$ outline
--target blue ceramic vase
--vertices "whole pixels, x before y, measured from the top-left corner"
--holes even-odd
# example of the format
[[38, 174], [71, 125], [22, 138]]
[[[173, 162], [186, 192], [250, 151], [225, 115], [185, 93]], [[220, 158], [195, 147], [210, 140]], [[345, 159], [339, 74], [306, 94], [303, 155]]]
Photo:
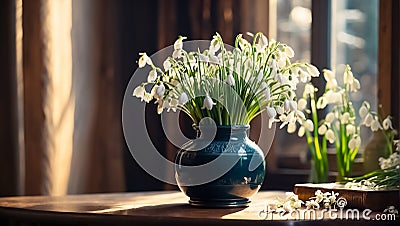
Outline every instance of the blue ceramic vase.
[[[249, 125], [241, 126], [217, 126], [214, 136], [207, 140], [203, 135], [208, 133], [207, 129], [202, 130], [202, 135], [198, 130], [197, 139], [187, 142], [177, 154], [176, 161], [175, 175], [180, 189], [190, 198], [189, 203], [194, 206], [222, 208], [229, 207], [244, 207], [249, 205], [250, 201], [250, 197], [257, 193], [261, 186], [264, 180], [266, 164], [263, 153], [259, 146], [248, 138]], [[199, 165], [202, 169], [196, 169]], [[194, 168], [195, 171], [190, 171]]]

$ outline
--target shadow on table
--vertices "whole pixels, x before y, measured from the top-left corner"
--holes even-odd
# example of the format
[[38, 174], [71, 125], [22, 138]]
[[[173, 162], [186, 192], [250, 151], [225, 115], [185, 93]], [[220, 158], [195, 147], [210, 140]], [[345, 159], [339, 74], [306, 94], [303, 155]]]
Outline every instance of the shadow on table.
[[110, 212], [110, 214], [126, 215], [141, 216], [151, 216], [158, 217], [156, 216], [168, 217], [191, 218], [201, 218], [218, 219], [230, 214], [241, 211], [246, 208], [218, 208], [212, 209], [197, 207], [190, 206], [189, 204], [185, 204], [167, 204], [148, 206], [131, 209], [121, 210]]

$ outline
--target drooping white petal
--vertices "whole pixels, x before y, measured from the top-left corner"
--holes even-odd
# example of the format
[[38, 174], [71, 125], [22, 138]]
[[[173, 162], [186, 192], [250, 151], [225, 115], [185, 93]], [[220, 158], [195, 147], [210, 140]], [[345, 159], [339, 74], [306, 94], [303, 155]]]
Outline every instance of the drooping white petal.
[[383, 127], [385, 130], [389, 130], [389, 129], [393, 130], [393, 127], [392, 122], [390, 118], [390, 116], [389, 116], [384, 119], [382, 125], [383, 123]]
[[285, 48], [285, 52], [287, 56], [287, 57], [291, 58], [294, 57], [295, 54], [293, 50], [290, 46], [286, 46]]
[[346, 134], [347, 136], [352, 135], [355, 133], [355, 129], [356, 129], [354, 125], [350, 124], [346, 125]]
[[157, 78], [157, 71], [154, 69], [150, 71], [148, 77], [147, 81], [150, 82], [154, 82]]
[[361, 118], [367, 117], [366, 116], [368, 112], [368, 110], [366, 106], [364, 105], [362, 105], [359, 110], [359, 114]]
[[335, 117], [334, 113], [330, 112], [326, 115], [325, 120], [327, 123], [332, 123], [334, 121]]
[[307, 106], [307, 100], [306, 100], [303, 98], [302, 98], [298, 100], [297, 106], [298, 110], [304, 110]]
[[199, 53], [198, 56], [199, 54], [199, 58], [201, 62], [208, 62], [209, 60], [209, 59], [206, 55]]
[[138, 54], [142, 56], [139, 59], [138, 64], [139, 68], [143, 68], [146, 64], [151, 65], [152, 65], [152, 59], [151, 61], [150, 57], [148, 57], [146, 53], [140, 53]]
[[335, 73], [333, 71], [326, 69], [323, 70], [325, 80], [328, 82], [334, 79], [336, 80], [335, 75]]
[[335, 135], [333, 131], [330, 129], [329, 128], [325, 134], [326, 139], [331, 143], [334, 143], [335, 139]]
[[189, 101], [187, 100], [189, 100], [187, 95], [184, 91], [183, 94], [182, 92], [179, 98], [179, 104], [184, 105]]
[[133, 96], [140, 98], [143, 98], [144, 96], [145, 90], [143, 86], [139, 86], [135, 88], [133, 92]]
[[164, 61], [163, 66], [165, 71], [168, 71], [171, 67], [172, 66], [170, 61], [168, 59]]
[[179, 50], [183, 48], [183, 40], [187, 39], [187, 37], [183, 37], [181, 36], [175, 41], [174, 46], [174, 50]]
[[318, 69], [319, 68], [317, 68], [313, 65], [309, 64], [308, 66], [307, 64], [307, 70], [309, 74], [313, 77], [318, 77], [320, 73]]
[[318, 128], [318, 134], [320, 135], [324, 135], [327, 131], [327, 126], [324, 124], [322, 125]]
[[162, 97], [164, 96], [165, 90], [165, 85], [164, 87], [163, 83], [159, 83], [161, 84], [157, 87], [156, 92], [157, 96], [161, 98]]
[[371, 126], [371, 124], [374, 120], [372, 114], [368, 113], [367, 114], [364, 120], [363, 124], [367, 126], [367, 127]]
[[379, 121], [374, 119], [371, 123], [371, 130], [374, 131], [374, 132], [380, 130], [378, 129], [382, 129], [382, 127], [379, 122]]
[[219, 60], [218, 57], [214, 56], [216, 55], [212, 55], [210, 56], [209, 57], [209, 62], [215, 64], [219, 64]]
[[212, 106], [217, 104], [215, 103], [214, 103], [211, 97], [207, 95], [206, 96], [204, 99], [202, 110], [203, 109], [211, 110], [214, 107]]
[[314, 126], [313, 122], [309, 119], [307, 119], [304, 124], [305, 129], [308, 129], [306, 130], [312, 132], [314, 130]]
[[235, 80], [232, 74], [229, 74], [226, 79], [225, 81], [228, 85], [233, 86], [235, 85]]

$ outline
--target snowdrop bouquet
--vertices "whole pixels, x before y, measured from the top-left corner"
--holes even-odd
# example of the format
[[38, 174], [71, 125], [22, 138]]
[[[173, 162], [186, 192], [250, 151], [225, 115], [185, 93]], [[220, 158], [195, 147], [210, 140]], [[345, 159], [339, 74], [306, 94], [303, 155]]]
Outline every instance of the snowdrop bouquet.
[[[350, 66], [346, 65], [343, 75], [344, 86], [339, 86], [334, 72], [326, 69], [323, 72], [326, 82], [325, 91], [318, 99], [316, 95], [317, 89], [310, 83], [306, 84], [303, 95], [298, 101], [298, 108], [306, 113], [311, 118], [299, 122], [301, 126], [297, 132], [300, 137], [306, 134], [308, 146], [311, 151], [313, 162], [312, 181], [318, 183], [326, 182], [328, 174], [327, 142], [335, 145], [336, 151], [337, 166], [339, 173], [338, 179], [340, 180], [344, 177], [348, 176], [351, 171], [353, 163], [361, 143], [360, 133], [360, 126], [356, 122], [356, 112], [349, 97], [351, 92], [357, 92], [360, 88], [360, 83], [353, 75]], [[318, 120], [318, 110], [326, 108], [329, 104], [330, 108], [329, 112], [324, 119]], [[296, 129], [296, 124], [288, 124], [288, 132], [294, 132]], [[320, 140], [319, 136], [323, 137]]]
[[253, 41], [247, 41], [240, 33], [236, 38], [234, 47], [230, 51], [225, 46], [221, 37], [218, 33], [213, 36], [208, 49], [188, 52], [183, 48], [185, 37], [180, 37], [175, 41], [173, 54], [164, 61], [163, 68], [157, 67], [146, 53], [142, 53], [138, 63], [140, 68], [150, 65], [151, 69], [146, 81], [134, 89], [133, 95], [147, 102], [154, 100], [157, 105], [157, 112], [182, 110], [198, 125], [203, 118], [208, 117], [212, 118], [217, 125], [245, 125], [265, 110], [269, 117], [269, 125], [280, 120], [276, 114], [285, 115], [285, 121], [304, 120], [304, 114], [297, 109], [295, 90], [299, 82], [308, 82], [311, 78], [320, 75], [316, 67], [308, 63], [293, 63], [289, 60], [295, 55], [293, 49], [287, 45], [273, 40], [269, 40], [261, 33], [249, 34]]

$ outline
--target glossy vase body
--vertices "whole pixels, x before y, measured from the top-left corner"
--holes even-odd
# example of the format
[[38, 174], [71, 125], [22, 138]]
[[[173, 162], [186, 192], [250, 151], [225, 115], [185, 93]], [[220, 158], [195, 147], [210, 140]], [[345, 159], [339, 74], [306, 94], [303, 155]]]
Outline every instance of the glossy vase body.
[[[263, 152], [256, 144], [249, 139], [247, 133], [249, 126], [217, 126], [215, 137], [205, 145], [206, 140], [198, 132], [198, 138], [185, 144], [183, 148], [177, 153], [175, 174], [179, 187], [186, 195], [190, 197], [189, 203], [196, 206], [213, 207], [238, 207], [247, 206], [250, 201], [250, 197], [256, 194], [264, 180], [266, 166]], [[200, 184], [196, 183], [196, 175], [205, 176], [215, 174], [215, 170], [205, 167], [201, 169], [200, 174], [193, 174], [182, 166], [198, 166], [210, 163], [218, 159], [215, 167], [228, 167], [228, 170], [211, 181], [205, 181]], [[204, 147], [199, 149], [198, 147]]]

